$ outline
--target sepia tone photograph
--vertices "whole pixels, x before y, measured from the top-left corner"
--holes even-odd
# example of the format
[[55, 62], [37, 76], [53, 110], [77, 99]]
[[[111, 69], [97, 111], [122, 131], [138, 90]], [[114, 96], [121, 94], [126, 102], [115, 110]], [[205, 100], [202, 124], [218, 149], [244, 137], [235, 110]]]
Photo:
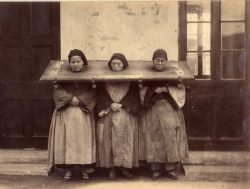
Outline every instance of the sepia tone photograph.
[[0, 1], [0, 189], [72, 188], [77, 189], [143, 188], [210, 189], [244, 189], [250, 187], [250, 104], [249, 100], [250, 62], [250, 33], [249, 0], [205, 0], [187, 1], [162, 1]]

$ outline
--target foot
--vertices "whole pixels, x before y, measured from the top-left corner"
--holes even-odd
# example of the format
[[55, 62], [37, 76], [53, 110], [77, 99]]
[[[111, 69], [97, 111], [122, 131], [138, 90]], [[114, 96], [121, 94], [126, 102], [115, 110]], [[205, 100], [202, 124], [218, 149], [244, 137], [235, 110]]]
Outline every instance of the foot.
[[71, 179], [72, 173], [71, 171], [66, 171], [64, 176], [64, 180], [67, 181], [69, 181]]
[[108, 177], [110, 181], [111, 179], [111, 181], [116, 179], [116, 175], [115, 170], [114, 168], [110, 168], [109, 171], [109, 177]]
[[127, 168], [121, 167], [121, 172], [123, 176], [127, 179], [132, 179], [133, 177], [133, 175], [128, 172]]
[[89, 178], [89, 174], [88, 174], [84, 172], [82, 173], [82, 177], [84, 180], [88, 180]]
[[161, 177], [161, 173], [157, 171], [155, 171], [152, 176], [152, 180], [156, 180]]
[[179, 179], [178, 178], [175, 173], [174, 170], [170, 170], [172, 171], [167, 171], [166, 176], [171, 179], [175, 180]]

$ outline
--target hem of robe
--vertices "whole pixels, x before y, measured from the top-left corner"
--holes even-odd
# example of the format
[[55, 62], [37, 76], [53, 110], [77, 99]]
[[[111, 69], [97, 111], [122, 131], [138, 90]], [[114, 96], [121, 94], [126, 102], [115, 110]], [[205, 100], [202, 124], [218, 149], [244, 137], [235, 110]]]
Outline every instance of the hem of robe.
[[[184, 148], [179, 146], [181, 144], [178, 144], [178, 148], [177, 146], [178, 152], [178, 156], [175, 156], [175, 158], [171, 158], [169, 161], [167, 156], [168, 152], [166, 150], [166, 160], [163, 160], [163, 157], [161, 160], [152, 158], [148, 158], [147, 150], [147, 143], [152, 144], [154, 143], [152, 142], [147, 142], [147, 128], [149, 127], [148, 122], [147, 122], [149, 118], [148, 119], [149, 114], [153, 114], [151, 112], [158, 107], [155, 107], [158, 105], [154, 104], [149, 110], [145, 110], [143, 115], [141, 116], [145, 115], [144, 119], [144, 123], [147, 123], [145, 126], [142, 121], [140, 124], [139, 135], [139, 143], [140, 141], [139, 148], [139, 160], [141, 161], [145, 161], [149, 163], [157, 162], [158, 163], [171, 163], [181, 161], [185, 158], [188, 158], [189, 156], [189, 152], [188, 148], [187, 137], [186, 137], [186, 141], [182, 141], [182, 145], [184, 145]], [[182, 114], [182, 110], [180, 109], [177, 113], [179, 118], [182, 119], [184, 119], [183, 115], [180, 114]], [[180, 153], [180, 149], [185, 149], [184, 152]], [[170, 103], [167, 102], [169, 107], [173, 108]], [[159, 116], [158, 112], [156, 109], [155, 112], [159, 118]], [[166, 140], [164, 135], [164, 142], [166, 146], [165, 140]], [[155, 103], [158, 103], [162, 100], [160, 100]], [[185, 129], [185, 125], [183, 125], [184, 128], [181, 129]], [[186, 134], [186, 130], [185, 132], [185, 136]]]
[[[62, 116], [62, 112], [61, 112], [56, 109], [55, 109], [52, 117], [50, 129], [49, 135], [48, 150], [48, 162], [52, 164], [80, 164], [82, 165], [96, 163], [96, 149], [95, 134], [95, 130], [94, 126], [92, 127], [93, 137], [94, 137], [92, 145], [92, 156], [91, 161], [89, 157], [88, 159], [90, 160], [76, 161], [73, 162], [65, 161], [66, 157], [66, 153], [64, 156], [64, 160], [55, 160], [55, 153], [54, 155], [55, 149], [55, 131], [57, 123], [56, 122], [56, 116]], [[94, 121], [93, 118], [93, 114], [91, 113], [89, 113], [92, 118], [92, 121]], [[59, 114], [61, 115], [56, 115]], [[96, 123], [91, 123], [94, 124]], [[81, 155], [80, 153], [79, 156]], [[58, 119], [60, 119], [59, 117]]]
[[[113, 148], [109, 145], [113, 145], [112, 143], [114, 139], [113, 138], [115, 133], [116, 132], [112, 131], [112, 142], [109, 144], [107, 144], [106, 148], [103, 140], [110, 140], [108, 136], [104, 137], [104, 132], [106, 133], [110, 126], [108, 124], [104, 126], [104, 122], [106, 122], [110, 123], [109, 115], [112, 114], [111, 112], [106, 115], [100, 119], [97, 127], [97, 133], [98, 153], [99, 155], [98, 160], [98, 167], [110, 168], [115, 167], [124, 167], [126, 168], [139, 167], [138, 155], [139, 153], [138, 148], [138, 144], [134, 143], [138, 143], [139, 139], [138, 138], [138, 125], [137, 121], [138, 118], [133, 115], [132, 115], [122, 108], [121, 112], [122, 111], [124, 111], [125, 115], [131, 117], [129, 118], [134, 120], [131, 123], [135, 126], [135, 129], [133, 135], [135, 141], [134, 141], [132, 146], [134, 150], [132, 154], [132, 158], [131, 163], [126, 163], [129, 160], [123, 160], [125, 158], [126, 154], [122, 155], [122, 160], [117, 161], [119, 162], [115, 162], [115, 159], [112, 154], [108, 155], [108, 157], [106, 153], [110, 151], [111, 150], [113, 154]], [[103, 126], [102, 131], [100, 131], [100, 125], [102, 125]], [[100, 154], [104, 154], [104, 155], [105, 156], [101, 155]], [[124, 164], [123, 161], [126, 161]]]

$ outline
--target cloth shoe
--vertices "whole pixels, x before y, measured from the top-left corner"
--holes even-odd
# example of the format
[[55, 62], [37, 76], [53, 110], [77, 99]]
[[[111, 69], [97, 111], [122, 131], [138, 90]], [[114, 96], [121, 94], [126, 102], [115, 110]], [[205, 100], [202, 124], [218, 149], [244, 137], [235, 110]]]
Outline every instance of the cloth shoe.
[[111, 181], [116, 179], [116, 177], [115, 168], [109, 168], [109, 177], [108, 177], [110, 181], [111, 179]]
[[154, 172], [153, 173], [151, 179], [154, 180], [156, 180], [161, 177], [162, 173], [161, 175], [161, 172], [156, 171]]
[[72, 174], [73, 173], [69, 170], [65, 172], [64, 176], [64, 180], [67, 181], [71, 180]]
[[174, 170], [169, 170], [171, 171], [167, 171], [166, 176], [167, 177], [174, 180], [178, 180], [178, 178], [175, 173]]
[[120, 169], [123, 176], [127, 179], [132, 179], [133, 177], [133, 175], [129, 173], [127, 168], [121, 167]]

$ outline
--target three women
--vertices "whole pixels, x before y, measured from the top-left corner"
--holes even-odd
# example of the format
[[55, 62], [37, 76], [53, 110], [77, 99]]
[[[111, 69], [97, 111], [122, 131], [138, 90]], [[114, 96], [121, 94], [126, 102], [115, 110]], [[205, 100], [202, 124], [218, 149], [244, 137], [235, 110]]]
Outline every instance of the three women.
[[[49, 161], [65, 171], [65, 180], [70, 179], [72, 165], [79, 163], [82, 169], [83, 178], [88, 180], [88, 173], [93, 172], [93, 164], [98, 158], [97, 166], [104, 167], [109, 169], [109, 180], [115, 180], [117, 171], [120, 170], [121, 174], [127, 179], [131, 179], [132, 175], [127, 170], [139, 166], [139, 160], [146, 160], [153, 171], [152, 179], [155, 180], [161, 176], [162, 172], [162, 168], [164, 165], [168, 177], [174, 179], [178, 179], [174, 172], [174, 166], [184, 158], [188, 156], [188, 149], [184, 118], [181, 109], [185, 101], [185, 89], [182, 83], [180, 86], [174, 83], [165, 82], [149, 83], [139, 91], [139, 87], [136, 83], [128, 81], [111, 81], [97, 84], [97, 103], [96, 100], [96, 90], [86, 83], [59, 83], [55, 85], [54, 94], [54, 100], [56, 105], [56, 109], [53, 115], [51, 124], [48, 151], [49, 150]], [[69, 53], [69, 62], [73, 72], [83, 71], [87, 65], [87, 61], [82, 51], [74, 49]], [[115, 53], [107, 64], [113, 72], [119, 72], [127, 68], [128, 63], [124, 55], [119, 53]], [[153, 54], [153, 71], [163, 71], [167, 63], [167, 54], [164, 50], [160, 49]], [[96, 153], [95, 126], [93, 116], [93, 110], [96, 103], [98, 117], [97, 130], [97, 155]], [[140, 128], [138, 128], [139, 118], [140, 113]]]

